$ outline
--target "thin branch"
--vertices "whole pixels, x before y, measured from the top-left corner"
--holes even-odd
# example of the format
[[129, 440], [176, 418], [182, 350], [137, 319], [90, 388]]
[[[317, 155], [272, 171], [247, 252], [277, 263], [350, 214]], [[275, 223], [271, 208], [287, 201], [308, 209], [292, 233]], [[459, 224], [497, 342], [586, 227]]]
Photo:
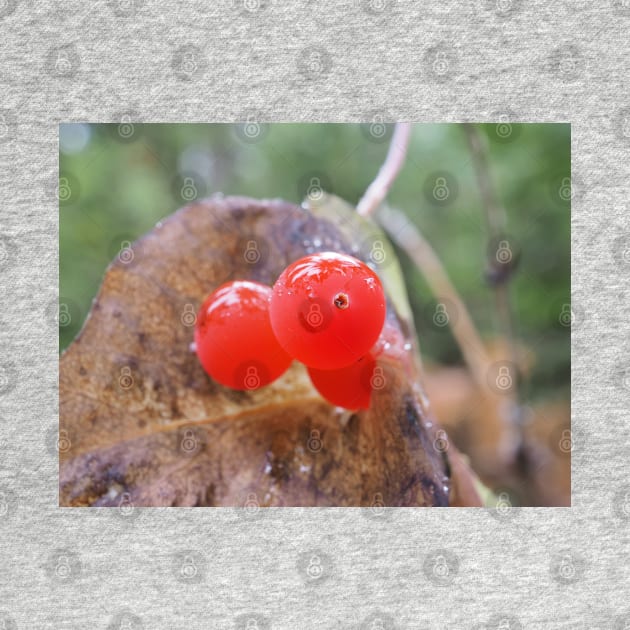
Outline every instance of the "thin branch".
[[379, 214], [379, 222], [388, 233], [390, 237], [413, 261], [425, 279], [434, 296], [443, 302], [449, 324], [475, 382], [484, 390], [488, 389], [487, 376], [491, 361], [484, 345], [466, 306], [450, 279], [439, 258], [429, 243], [415, 226], [411, 224], [403, 213], [389, 207]]
[[[487, 147], [484, 140], [476, 127], [471, 124], [465, 124], [464, 126], [476, 174], [486, 221], [489, 237], [497, 243], [504, 235], [507, 222], [507, 214], [496, 193], [491, 178]], [[518, 370], [518, 360], [515, 342], [513, 313], [510, 297], [509, 276], [494, 285], [495, 299], [499, 322], [502, 332], [507, 341], [510, 355], [509, 359], [515, 370]], [[518, 404], [519, 397], [518, 378], [514, 378], [514, 398]]]
[[366, 191], [357, 206], [358, 213], [364, 217], [370, 216], [385, 198], [403, 165], [405, 161], [411, 133], [411, 123], [396, 123], [394, 131], [386, 158], [378, 174]]

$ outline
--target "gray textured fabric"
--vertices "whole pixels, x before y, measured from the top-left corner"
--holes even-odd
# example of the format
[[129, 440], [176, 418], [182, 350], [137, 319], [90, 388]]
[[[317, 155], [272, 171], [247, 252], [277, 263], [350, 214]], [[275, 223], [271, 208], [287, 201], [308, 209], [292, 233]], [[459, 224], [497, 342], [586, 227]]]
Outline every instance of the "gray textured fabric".
[[[511, 0], [457, 4], [378, 0], [290, 4], [260, 0], [184, 3], [129, 0], [92, 3], [33, 3], [0, 1], [1, 102], [0, 107], [0, 281], [2, 286], [0, 400], [0, 628], [295, 628], [336, 627], [413, 628], [629, 628], [630, 621], [628, 410], [630, 395], [628, 308], [630, 229], [627, 198], [630, 133], [628, 32], [630, 28], [630, 6], [627, 1], [546, 3]], [[395, 119], [422, 121], [496, 120], [502, 114], [512, 120], [573, 122], [573, 201], [572, 217], [574, 324], [573, 333], [573, 509], [517, 509], [502, 517], [487, 510], [393, 510], [379, 520], [352, 509], [254, 511], [244, 515], [228, 509], [136, 509], [129, 518], [114, 510], [57, 508], [57, 330], [49, 311], [58, 293], [57, 125], [59, 121], [117, 121], [125, 111], [142, 121], [235, 121], [252, 113], [272, 121], [361, 121], [377, 110]]]

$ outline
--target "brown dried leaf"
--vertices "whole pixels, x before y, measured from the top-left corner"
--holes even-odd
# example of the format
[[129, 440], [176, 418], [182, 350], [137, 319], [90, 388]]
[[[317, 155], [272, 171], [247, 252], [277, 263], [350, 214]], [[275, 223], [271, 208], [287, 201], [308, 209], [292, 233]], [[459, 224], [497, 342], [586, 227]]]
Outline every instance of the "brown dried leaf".
[[[254, 392], [237, 392], [217, 385], [205, 374], [189, 347], [193, 336], [192, 320], [203, 298], [223, 282], [239, 277], [272, 284], [284, 267], [319, 242], [317, 249], [342, 251], [358, 255], [346, 236], [348, 220], [340, 209], [332, 221], [285, 202], [217, 197], [188, 205], [157, 226], [110, 266], [83, 330], [60, 360], [60, 504], [66, 506], [118, 506], [124, 501], [137, 506], [366, 506], [375, 505], [408, 506], [479, 505], [479, 500], [468, 478], [453, 481], [457, 490], [450, 494], [451, 472], [446, 452], [435, 448], [436, 428], [428, 417], [414, 373], [415, 367], [387, 357], [382, 363], [388, 387], [374, 392], [371, 410], [347, 416], [327, 404], [311, 386], [304, 368], [296, 362], [278, 382]], [[387, 317], [409, 336], [411, 330], [389, 305]], [[470, 475], [459, 463], [457, 475]], [[258, 255], [251, 255], [253, 242]]]

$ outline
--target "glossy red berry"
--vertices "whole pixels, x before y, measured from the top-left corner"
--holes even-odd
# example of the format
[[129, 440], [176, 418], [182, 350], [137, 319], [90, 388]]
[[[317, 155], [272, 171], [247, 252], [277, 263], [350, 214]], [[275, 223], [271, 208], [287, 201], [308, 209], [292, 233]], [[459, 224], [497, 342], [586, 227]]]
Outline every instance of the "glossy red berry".
[[349, 366], [334, 370], [320, 370], [312, 368], [308, 368], [309, 375], [314, 386], [322, 396], [332, 404], [352, 410], [369, 408], [372, 392], [376, 389], [382, 389], [385, 385], [385, 377], [382, 369], [370, 353]]
[[207, 298], [199, 310], [194, 335], [197, 355], [201, 364], [210, 377], [228, 387], [241, 390], [254, 390], [270, 383], [286, 371], [292, 359], [279, 345], [272, 330], [269, 318], [269, 303], [272, 292], [270, 287], [251, 281], [234, 281], [222, 285]]
[[386, 308], [384, 292], [379, 278], [367, 265], [353, 257], [331, 252], [308, 255], [289, 265], [280, 276], [274, 286], [270, 306], [271, 324], [279, 342], [286, 352], [309, 367], [330, 370], [349, 366], [368, 352], [378, 338], [384, 324]]

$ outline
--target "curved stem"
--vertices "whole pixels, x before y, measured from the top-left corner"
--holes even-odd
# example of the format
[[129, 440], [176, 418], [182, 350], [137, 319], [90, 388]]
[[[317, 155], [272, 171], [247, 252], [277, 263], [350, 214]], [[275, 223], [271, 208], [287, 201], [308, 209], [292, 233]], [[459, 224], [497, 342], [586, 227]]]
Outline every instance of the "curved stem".
[[376, 177], [370, 185], [357, 205], [357, 212], [364, 217], [369, 217], [383, 201], [402, 167], [405, 161], [411, 133], [411, 123], [396, 123], [385, 161]]

